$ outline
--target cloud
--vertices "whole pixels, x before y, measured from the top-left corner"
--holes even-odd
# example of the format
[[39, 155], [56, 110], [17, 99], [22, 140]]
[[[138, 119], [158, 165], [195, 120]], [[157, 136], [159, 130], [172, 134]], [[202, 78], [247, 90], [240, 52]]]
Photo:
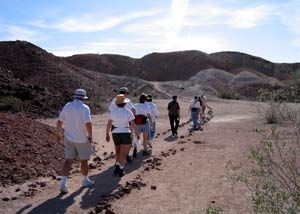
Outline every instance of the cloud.
[[37, 31], [27, 28], [19, 26], [14, 25], [0, 24], [0, 28], [1, 26], [3, 37], [2, 35], [1, 40], [24, 40], [32, 42], [37, 42], [45, 40], [47, 38], [42, 34], [37, 32]]
[[137, 12], [132, 13], [121, 16], [112, 17], [104, 18], [104, 19], [96, 15], [91, 15], [89, 14], [74, 18], [68, 18], [58, 22], [54, 23], [48, 23], [43, 20], [39, 20], [30, 22], [30, 24], [40, 28], [54, 29], [59, 30], [65, 32], [95, 32], [100, 31], [107, 30], [124, 23], [137, 19], [145, 17], [154, 16], [162, 12], [157, 9], [152, 9], [152, 10]]
[[248, 29], [253, 28], [264, 23], [265, 20], [276, 13], [277, 6], [271, 5], [259, 5], [254, 7], [230, 8], [220, 7], [220, 6], [209, 4], [211, 5], [205, 5], [195, 6], [190, 10], [188, 19], [186, 20], [185, 25], [191, 27], [210, 27], [216, 25], [221, 25], [236, 29]]

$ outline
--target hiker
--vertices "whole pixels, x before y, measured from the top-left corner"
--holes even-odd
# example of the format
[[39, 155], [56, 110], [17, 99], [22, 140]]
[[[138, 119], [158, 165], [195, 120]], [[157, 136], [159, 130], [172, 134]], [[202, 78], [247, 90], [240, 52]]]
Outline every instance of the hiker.
[[[130, 99], [128, 98], [129, 92], [128, 88], [126, 87], [121, 87], [119, 90], [119, 94], [123, 94], [125, 97], [126, 103], [124, 108], [128, 109], [129, 110], [135, 115], [135, 109], [134, 105]], [[116, 102], [116, 98], [113, 98], [109, 106], [109, 112], [110, 112], [114, 109], [118, 108], [115, 102]], [[132, 156], [131, 158], [128, 152], [128, 155], [126, 157], [127, 162], [132, 162]], [[131, 131], [132, 133], [132, 130]], [[116, 161], [117, 163], [117, 160]]]
[[172, 134], [173, 138], [174, 137], [178, 135], [177, 129], [178, 130], [180, 119], [180, 107], [178, 102], [177, 101], [177, 97], [178, 96], [174, 95], [171, 102], [169, 102], [168, 107], [168, 112]]
[[125, 175], [124, 169], [126, 161], [126, 158], [132, 146], [132, 137], [131, 130], [133, 130], [138, 140], [139, 138], [138, 132], [134, 121], [135, 117], [131, 111], [125, 108], [126, 104], [129, 102], [126, 98], [124, 94], [120, 94], [116, 96], [115, 103], [118, 108], [114, 108], [109, 114], [106, 130], [106, 141], [109, 142], [110, 138], [109, 132], [111, 131], [114, 144], [115, 144], [116, 156], [116, 161], [114, 173], [120, 177]]
[[[147, 97], [144, 93], [140, 95], [139, 99], [139, 103], [136, 103], [135, 106], [136, 110], [135, 121], [138, 131], [139, 135], [142, 134], [143, 136], [143, 156], [151, 155], [149, 154], [151, 153], [147, 150], [148, 138], [149, 129], [154, 127], [153, 126], [151, 115], [151, 111], [147, 103], [146, 104], [147, 98]], [[135, 145], [133, 152], [133, 156], [134, 158], [137, 157], [137, 145]], [[150, 122], [150, 126], [149, 127], [149, 122]]]
[[159, 114], [158, 110], [156, 106], [157, 105], [152, 102], [153, 100], [153, 99], [152, 95], [148, 95], [147, 98], [147, 103], [150, 109], [150, 113], [153, 125], [153, 127], [149, 129], [148, 138], [149, 139], [148, 143], [151, 148], [152, 148], [152, 141], [155, 135], [156, 131], [156, 119], [158, 118]]
[[[62, 168], [62, 174], [60, 188], [61, 193], [68, 193], [67, 181], [72, 164], [73, 160], [79, 156], [81, 164], [81, 172], [83, 176], [82, 185], [83, 187], [87, 187], [92, 185], [96, 182], [90, 180], [88, 177], [88, 161], [92, 153], [92, 125], [90, 113], [90, 108], [83, 102], [88, 98], [86, 95], [86, 91], [82, 89], [77, 89], [73, 96], [74, 100], [66, 104], [63, 108], [59, 115], [59, 118], [57, 124], [57, 142], [61, 142], [63, 138], [65, 158]], [[63, 129], [63, 135], [61, 134]]]
[[198, 96], [195, 96], [191, 103], [191, 105], [189, 107], [189, 112], [191, 113], [191, 117], [193, 124], [193, 128], [194, 130], [198, 130], [199, 128], [199, 114], [201, 110], [202, 112], [201, 98], [200, 100]]
[[207, 97], [203, 94], [205, 93], [201, 93], [199, 97], [199, 100], [201, 104], [201, 108], [200, 115], [201, 123], [203, 126], [206, 122], [207, 124], [207, 121], [205, 117], [205, 113], [207, 104]]

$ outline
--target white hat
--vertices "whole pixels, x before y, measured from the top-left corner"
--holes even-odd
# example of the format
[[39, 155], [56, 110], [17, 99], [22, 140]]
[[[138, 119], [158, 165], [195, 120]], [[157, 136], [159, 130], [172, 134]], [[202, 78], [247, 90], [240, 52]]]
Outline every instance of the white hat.
[[74, 98], [83, 99], [88, 99], [88, 97], [86, 95], [86, 91], [83, 89], [76, 89], [74, 95], [73, 96]]

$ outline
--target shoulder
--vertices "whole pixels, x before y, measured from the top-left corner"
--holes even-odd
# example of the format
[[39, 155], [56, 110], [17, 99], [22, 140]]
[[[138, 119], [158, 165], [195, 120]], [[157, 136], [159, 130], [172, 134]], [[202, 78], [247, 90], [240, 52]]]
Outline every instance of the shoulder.
[[90, 110], [89, 106], [83, 103], [82, 108], [82, 109], [86, 111], [90, 111]]

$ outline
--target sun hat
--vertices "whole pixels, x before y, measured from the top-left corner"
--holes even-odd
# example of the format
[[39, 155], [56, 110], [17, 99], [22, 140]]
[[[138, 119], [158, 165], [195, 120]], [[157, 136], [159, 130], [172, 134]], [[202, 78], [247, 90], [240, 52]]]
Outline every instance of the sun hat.
[[74, 94], [73, 97], [79, 99], [88, 99], [88, 97], [86, 95], [86, 91], [83, 89], [76, 89]]
[[123, 92], [124, 93], [129, 93], [129, 91], [127, 87], [122, 87], [119, 89], [119, 93]]
[[117, 95], [115, 102], [115, 104], [119, 105], [118, 104], [128, 103], [129, 101], [124, 98], [126, 97], [122, 94], [118, 94], [120, 95]]

